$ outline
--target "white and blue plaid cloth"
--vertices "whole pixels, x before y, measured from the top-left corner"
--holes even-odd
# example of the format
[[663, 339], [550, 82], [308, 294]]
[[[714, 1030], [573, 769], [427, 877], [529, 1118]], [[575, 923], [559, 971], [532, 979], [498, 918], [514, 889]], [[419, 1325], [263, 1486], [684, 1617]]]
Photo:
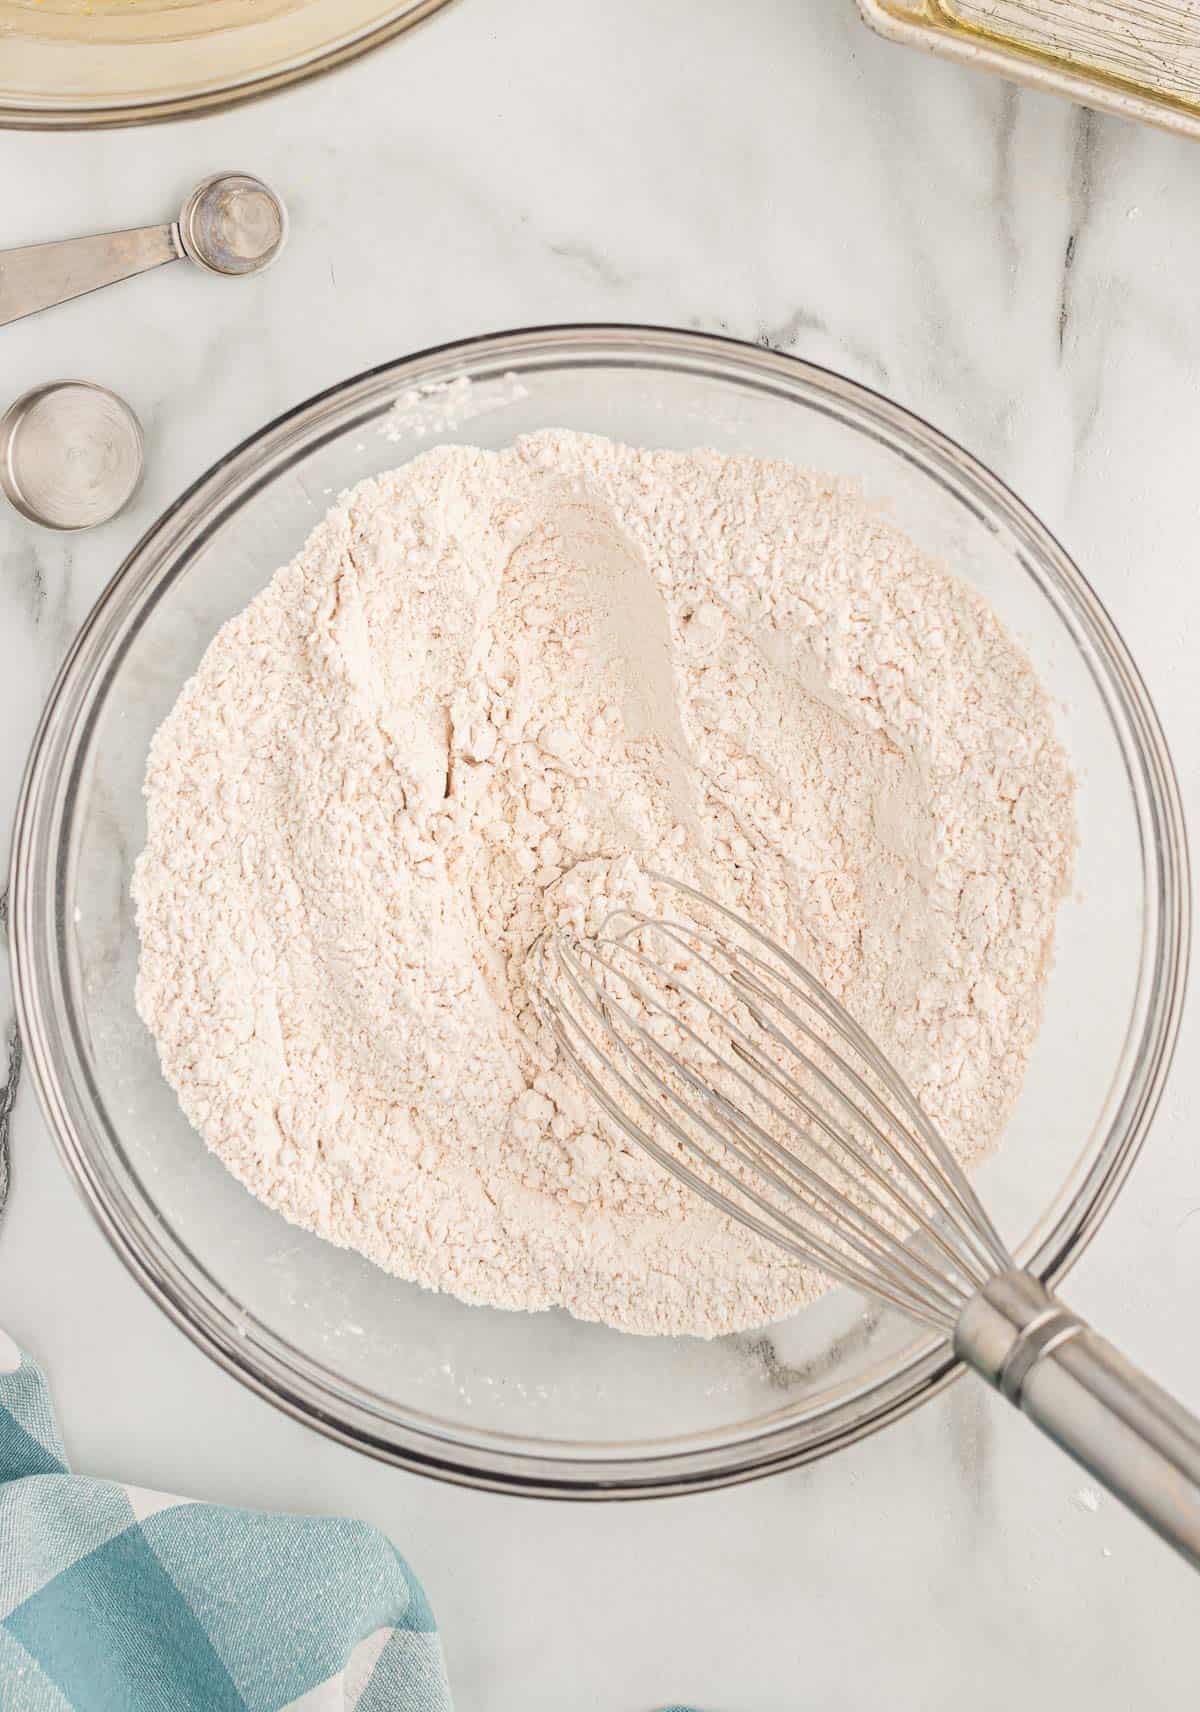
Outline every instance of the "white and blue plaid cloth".
[[359, 1521], [264, 1514], [189, 1501], [70, 1473], [41, 1371], [0, 1332], [0, 1707], [5, 1712], [189, 1712], [450, 1712], [451, 1701], [435, 1622], [419, 1583], [385, 1535]]
[[434, 1618], [417, 1579], [385, 1535], [361, 1522], [252, 1512], [173, 1497], [70, 1472], [42, 1371], [0, 1330], [0, 1712], [453, 1712]]

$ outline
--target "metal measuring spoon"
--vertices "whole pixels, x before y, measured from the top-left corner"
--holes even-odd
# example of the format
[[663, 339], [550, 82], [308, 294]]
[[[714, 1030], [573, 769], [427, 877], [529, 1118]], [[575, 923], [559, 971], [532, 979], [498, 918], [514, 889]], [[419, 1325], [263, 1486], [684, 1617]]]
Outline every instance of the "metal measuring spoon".
[[185, 258], [219, 275], [238, 276], [262, 271], [280, 253], [287, 235], [287, 214], [282, 200], [263, 181], [243, 173], [222, 173], [205, 179], [188, 197], [177, 220], [169, 223], [0, 251], [0, 326], [153, 268]]

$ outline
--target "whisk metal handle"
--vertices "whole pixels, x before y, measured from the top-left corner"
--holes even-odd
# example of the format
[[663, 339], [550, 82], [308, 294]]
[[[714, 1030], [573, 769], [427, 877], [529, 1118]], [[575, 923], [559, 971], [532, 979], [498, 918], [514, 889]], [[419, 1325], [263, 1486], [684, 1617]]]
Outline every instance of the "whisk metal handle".
[[955, 1352], [1194, 1566], [1200, 1569], [1200, 1422], [1032, 1277], [1015, 1269], [992, 1280], [964, 1307], [955, 1332]]

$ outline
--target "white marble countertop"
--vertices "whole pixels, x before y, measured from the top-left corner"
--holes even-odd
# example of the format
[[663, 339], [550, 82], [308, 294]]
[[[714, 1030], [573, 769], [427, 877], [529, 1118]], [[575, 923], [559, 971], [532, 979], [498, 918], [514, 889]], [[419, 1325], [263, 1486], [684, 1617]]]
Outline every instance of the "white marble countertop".
[[[79, 136], [0, 134], [0, 245], [166, 217], [195, 179], [216, 168], [243, 167], [280, 186], [293, 212], [290, 250], [261, 281], [227, 285], [178, 267], [1, 331], [3, 399], [46, 379], [73, 374], [111, 385], [131, 401], [147, 428], [148, 478], [132, 510], [92, 535], [60, 538], [0, 515], [0, 609], [6, 642], [0, 694], [0, 812], [7, 824], [34, 719], [71, 634], [128, 546], [181, 487], [267, 418], [354, 371], [432, 342], [506, 326], [575, 319], [639, 320], [717, 329], [806, 355], [881, 388], [943, 427], [1005, 475], [1072, 549], [1129, 641], [1160, 707], [1194, 821], [1200, 808], [1200, 592], [1195, 579], [1200, 431], [1198, 146], [1105, 119], [885, 45], [864, 31], [851, 0], [522, 0], [463, 0], [423, 28], [332, 78], [230, 114], [155, 129]], [[809, 1469], [725, 1493], [646, 1506], [538, 1505], [449, 1489], [372, 1464], [279, 1416], [203, 1358], [143, 1295], [105, 1245], [65, 1177], [27, 1083], [14, 1107], [12, 1196], [0, 1233], [0, 1322], [49, 1368], [75, 1467], [156, 1487], [258, 1506], [349, 1512], [385, 1527], [419, 1571], [440, 1620], [460, 1712], [638, 1712], [677, 1697], [720, 1712], [1033, 1706], [1170, 1707], [1195, 1698], [1194, 1583], [1187, 1569], [1105, 1498], [1095, 1513], [1078, 1501], [1083, 1477], [979, 1386], [963, 1384], [883, 1435]], [[1124, 1196], [1072, 1280], [1071, 1300], [1200, 1409], [1194, 1314], [1200, 1291], [1199, 1039], [1193, 1010], [1152, 1138]]]

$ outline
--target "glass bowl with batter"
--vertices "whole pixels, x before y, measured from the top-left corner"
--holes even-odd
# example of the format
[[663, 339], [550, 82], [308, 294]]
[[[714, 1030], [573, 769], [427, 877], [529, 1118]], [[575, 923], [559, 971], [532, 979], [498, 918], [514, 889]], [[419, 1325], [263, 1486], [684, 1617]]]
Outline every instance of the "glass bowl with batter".
[[1055, 705], [1057, 730], [1077, 779], [1078, 850], [1072, 890], [1060, 909], [1043, 1023], [1018, 1103], [977, 1184], [1024, 1265], [1057, 1283], [1102, 1221], [1140, 1147], [1162, 1086], [1179, 1023], [1188, 944], [1187, 858], [1178, 790], [1158, 721], [1132, 662], [1094, 594], [1057, 542], [996, 478], [946, 438], [879, 395], [798, 360], [701, 334], [621, 327], [573, 327], [500, 334], [409, 357], [348, 381], [282, 417], [234, 451], [162, 516], [105, 590], [61, 672], [33, 747], [14, 835], [11, 917], [21, 1023], [42, 1100], [65, 1160], [114, 1247], [145, 1287], [202, 1348], [252, 1388], [328, 1435], [406, 1468], [494, 1490], [586, 1498], [652, 1495], [711, 1487], [798, 1464], [861, 1437], [928, 1397], [956, 1372], [948, 1350], [902, 1320], [839, 1288], [778, 1325], [712, 1340], [631, 1336], [554, 1311], [531, 1314], [476, 1307], [407, 1284], [291, 1225], [246, 1193], [192, 1131], [160, 1072], [154, 1043], [133, 1006], [138, 944], [130, 892], [131, 866], [146, 837], [142, 784], [148, 744], [216, 632], [300, 549], [325, 496], [447, 441], [497, 448], [547, 426], [600, 434], [633, 446], [745, 452], [859, 480], [917, 544], [977, 588], [1026, 651]]

